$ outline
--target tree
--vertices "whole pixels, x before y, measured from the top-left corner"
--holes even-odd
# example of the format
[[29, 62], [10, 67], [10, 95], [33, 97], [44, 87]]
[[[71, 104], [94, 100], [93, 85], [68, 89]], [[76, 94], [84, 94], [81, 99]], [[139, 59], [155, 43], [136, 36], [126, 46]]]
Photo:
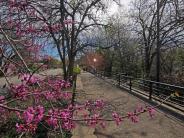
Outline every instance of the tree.
[[98, 35], [96, 35], [96, 37], [93, 37], [93, 42], [95, 42], [98, 48], [96, 51], [101, 53], [104, 57], [106, 62], [105, 67], [105, 71], [111, 74], [113, 72], [119, 72], [126, 73], [130, 75], [135, 75], [140, 73], [140, 67], [138, 67], [140, 63], [140, 53], [138, 50], [138, 45], [135, 38], [129, 30], [129, 24], [124, 20], [122, 19], [126, 19], [126, 16], [122, 13], [120, 15], [120, 13], [110, 18], [108, 22], [107, 26], [98, 30]]
[[[13, 1], [9, 0], [9, 1], [2, 0], [1, 6], [4, 6], [3, 14], [2, 18], [5, 19], [5, 23], [7, 23], [11, 26], [16, 26], [14, 29], [18, 37], [29, 33], [26, 37], [33, 37], [36, 39], [41, 39], [41, 41], [51, 45], [56, 46], [57, 50], [58, 50], [59, 56], [62, 62], [64, 77], [66, 79], [73, 74], [74, 61], [78, 51], [81, 51], [86, 45], [81, 45], [80, 40], [81, 36], [88, 30], [95, 26], [103, 25], [97, 15], [100, 12], [104, 11], [107, 7], [106, 1], [98, 0], [79, 0], [75, 1], [71, 0], [59, 0], [52, 2], [50, 0], [42, 1], [28, 0], [30, 1]], [[13, 18], [14, 22], [16, 19], [16, 24], [11, 22]], [[16, 10], [20, 12], [12, 12]]]
[[179, 7], [179, 3], [181, 4], [180, 2], [176, 3], [173, 1], [162, 0], [159, 4], [159, 12], [160, 10], [159, 17], [159, 23], [157, 24], [156, 19], [157, 10], [156, 6], [156, 2], [151, 0], [146, 1], [144, 0], [135, 0], [133, 3], [130, 16], [134, 23], [134, 25], [132, 29], [137, 34], [138, 34], [140, 40], [140, 44], [144, 46], [145, 70], [146, 77], [149, 78], [151, 74], [150, 73], [152, 68], [153, 62], [158, 51], [156, 51], [156, 39], [158, 35], [157, 28], [155, 28], [159, 25], [159, 30], [160, 38], [159, 42], [160, 48], [161, 53], [165, 51], [171, 47], [178, 46], [183, 44], [183, 27], [182, 27], [184, 23], [181, 16], [180, 17], [178, 15], [178, 11], [180, 11], [182, 11], [175, 7]]

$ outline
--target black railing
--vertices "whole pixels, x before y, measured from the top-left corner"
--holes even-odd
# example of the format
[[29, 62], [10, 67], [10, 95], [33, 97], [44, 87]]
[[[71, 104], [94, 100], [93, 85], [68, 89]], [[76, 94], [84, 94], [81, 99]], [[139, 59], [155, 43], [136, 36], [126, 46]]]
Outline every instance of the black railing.
[[[126, 74], [122, 73], [108, 73], [104, 72], [100, 71], [102, 72], [95, 72], [95, 75], [99, 77], [104, 78], [104, 77], [110, 81], [114, 84], [122, 88], [124, 88], [130, 91], [131, 92], [135, 92], [141, 94], [142, 96], [146, 96], [149, 100], [153, 100], [160, 101], [167, 97], [176, 92], [179, 94], [179, 97], [172, 97], [165, 103], [168, 105], [183, 112], [184, 114], [184, 87], [174, 85], [148, 80], [143, 79], [139, 78], [135, 78], [131, 76], [127, 76]], [[109, 75], [106, 75], [107, 74]]]

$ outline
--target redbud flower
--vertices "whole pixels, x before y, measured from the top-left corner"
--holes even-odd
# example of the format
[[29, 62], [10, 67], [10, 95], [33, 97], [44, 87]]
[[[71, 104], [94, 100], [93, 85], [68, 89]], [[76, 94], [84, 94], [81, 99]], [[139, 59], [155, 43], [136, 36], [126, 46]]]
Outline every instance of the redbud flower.
[[3, 103], [5, 99], [5, 97], [4, 96], [0, 96], [0, 103]]
[[34, 118], [34, 114], [35, 110], [34, 111], [33, 107], [28, 107], [28, 108], [25, 112], [24, 110], [23, 117], [25, 122], [27, 123], [31, 123], [32, 122]]
[[148, 107], [148, 112], [150, 117], [153, 118], [155, 116], [156, 110], [152, 107]]
[[28, 74], [24, 74], [19, 77], [21, 77], [21, 81], [25, 83], [27, 83], [34, 84], [38, 82], [39, 80], [36, 76]]
[[97, 123], [98, 124], [100, 117], [100, 115], [99, 114], [95, 114], [90, 118], [91, 119], [87, 121], [87, 124], [92, 127], [96, 127]]
[[106, 126], [106, 124], [103, 120], [100, 124], [100, 126], [104, 129]]
[[20, 133], [21, 132], [25, 131], [24, 125], [22, 124], [20, 124], [16, 123], [16, 131]]
[[14, 96], [20, 98], [22, 99], [20, 100], [25, 100], [26, 96], [28, 92], [28, 89], [26, 85], [24, 84], [20, 84], [16, 85], [13, 85], [11, 88], [12, 91]]
[[39, 105], [39, 107], [38, 105], [35, 109], [36, 111], [36, 115], [34, 120], [36, 123], [40, 123], [38, 122], [42, 121], [42, 119], [44, 116], [44, 107]]
[[54, 117], [49, 117], [47, 120], [48, 125], [49, 125], [55, 128], [55, 129], [58, 128], [58, 119]]
[[121, 119], [120, 115], [118, 115], [115, 111], [114, 113], [113, 111], [112, 116], [117, 125], [121, 125], [120, 124], [122, 121], [122, 117]]
[[135, 113], [131, 112], [128, 113], [128, 118], [134, 123], [135, 123], [139, 122], [139, 118], [138, 117]]
[[104, 101], [102, 100], [97, 100], [94, 102], [94, 106], [98, 109], [100, 109], [104, 107]]

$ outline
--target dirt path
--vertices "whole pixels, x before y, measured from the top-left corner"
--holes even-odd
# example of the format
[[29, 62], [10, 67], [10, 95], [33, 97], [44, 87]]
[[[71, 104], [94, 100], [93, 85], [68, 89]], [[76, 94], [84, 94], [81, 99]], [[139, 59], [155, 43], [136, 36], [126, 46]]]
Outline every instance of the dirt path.
[[[95, 133], [96, 134], [98, 138], [184, 138], [184, 123], [183, 125], [180, 123], [174, 120], [167, 117], [162, 113], [158, 112], [157, 111], [155, 119], [151, 119], [147, 113], [141, 115], [140, 118], [140, 122], [136, 124], [131, 123], [129, 120], [124, 120], [122, 125], [121, 123], [121, 125], [117, 127], [113, 122], [108, 122], [107, 125], [106, 129], [98, 128], [96, 128]], [[84, 90], [87, 95], [84, 98], [80, 97], [81, 100], [92, 99], [103, 99], [108, 102], [110, 106], [106, 112], [107, 116], [111, 114], [110, 111], [114, 111], [115, 110], [120, 113], [125, 113], [129, 111], [133, 111], [137, 106], [138, 105], [143, 104], [144, 105], [143, 101], [142, 101], [131, 95], [115, 87], [108, 83], [104, 82], [104, 80], [99, 79], [88, 73], [82, 73], [81, 77], [83, 85]]]

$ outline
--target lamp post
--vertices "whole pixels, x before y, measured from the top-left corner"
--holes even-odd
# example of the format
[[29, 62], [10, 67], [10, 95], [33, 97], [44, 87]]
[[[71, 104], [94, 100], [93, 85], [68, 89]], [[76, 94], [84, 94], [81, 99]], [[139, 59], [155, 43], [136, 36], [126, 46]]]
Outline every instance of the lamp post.
[[95, 72], [96, 74], [96, 65], [97, 59], [95, 58], [93, 59]]

